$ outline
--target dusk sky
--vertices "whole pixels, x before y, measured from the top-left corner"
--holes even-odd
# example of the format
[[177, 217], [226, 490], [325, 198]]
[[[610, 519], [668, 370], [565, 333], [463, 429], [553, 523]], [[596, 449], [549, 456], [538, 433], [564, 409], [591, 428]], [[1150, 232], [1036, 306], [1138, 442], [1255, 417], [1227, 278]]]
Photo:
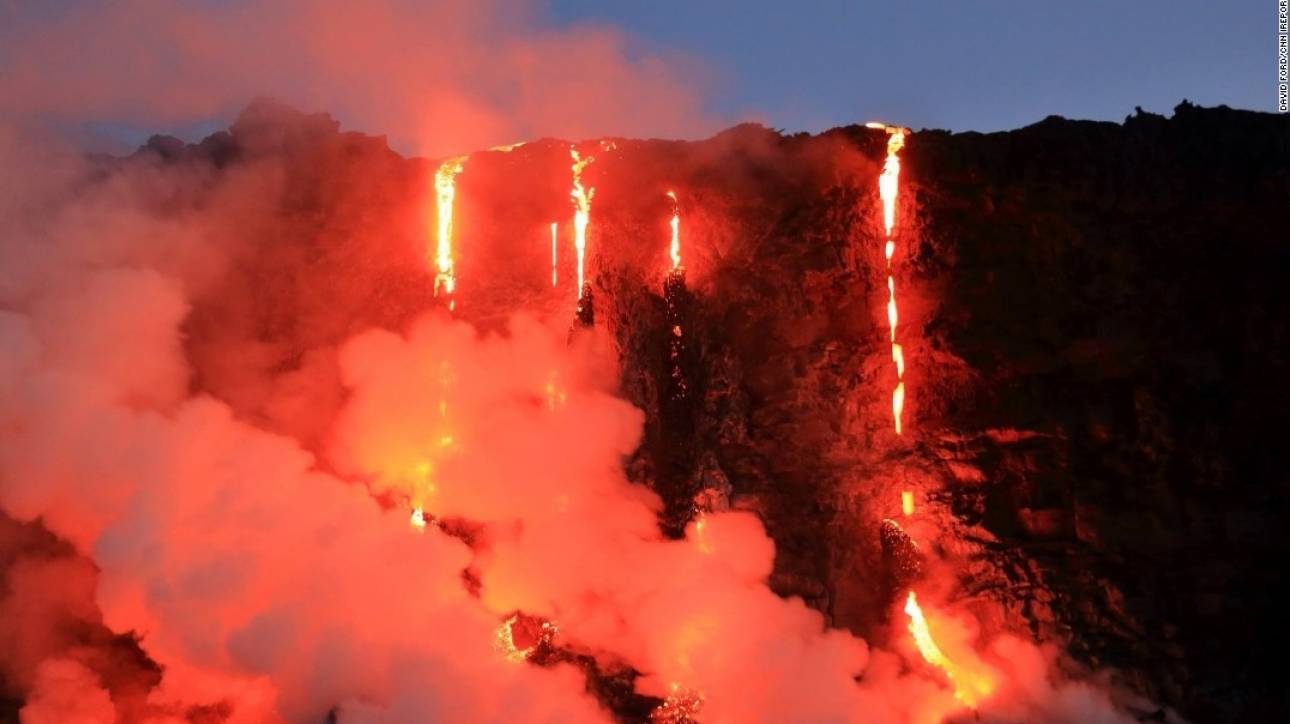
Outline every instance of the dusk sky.
[[1050, 115], [1120, 121], [1138, 106], [1167, 115], [1181, 101], [1271, 111], [1276, 97], [1275, 4], [1264, 2], [999, 2], [818, 0], [792, 4], [755, 0], [661, 0], [613, 3], [596, 0], [379, 0], [358, 4], [332, 0], [291, 0], [97, 3], [78, 0], [42, 4], [0, 3], [0, 118], [63, 131], [83, 140], [127, 149], [159, 131], [194, 139], [226, 125], [256, 95], [274, 96], [305, 110], [330, 112], [348, 128], [387, 135], [396, 150], [433, 156], [543, 136], [585, 138], [603, 135], [700, 138], [744, 120], [796, 133], [877, 119], [917, 128], [993, 131], [1025, 126]]
[[615, 3], [598, 0], [551, 0], [555, 16], [563, 20], [602, 21], [626, 28], [650, 48], [680, 50], [702, 59], [714, 73], [708, 99], [718, 113], [757, 117], [778, 128], [815, 131], [872, 117], [920, 127], [991, 131], [1023, 126], [1050, 115], [1120, 121], [1136, 107], [1167, 114], [1183, 98], [1205, 105], [1225, 104], [1270, 112], [1275, 101], [1275, 3], [1246, 0], [1154, 2], [1096, 0], [1075, 3], [1000, 1], [923, 0], [919, 2], [824, 0], [804, 2], [685, 0]]

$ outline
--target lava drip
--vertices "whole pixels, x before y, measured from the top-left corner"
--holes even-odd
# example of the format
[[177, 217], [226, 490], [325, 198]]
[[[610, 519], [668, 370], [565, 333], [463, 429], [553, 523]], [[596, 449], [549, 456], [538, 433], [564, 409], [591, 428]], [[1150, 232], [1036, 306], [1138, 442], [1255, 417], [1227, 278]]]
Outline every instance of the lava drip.
[[434, 287], [434, 294], [437, 298], [442, 290], [450, 311], [455, 309], [455, 268], [452, 243], [453, 231], [453, 207], [456, 193], [455, 178], [463, 169], [468, 157], [462, 156], [449, 159], [438, 167], [434, 180], [436, 193], [437, 223], [437, 243], [434, 261], [437, 271]]
[[902, 345], [897, 342], [898, 311], [893, 264], [893, 258], [896, 248], [893, 235], [896, 219], [896, 204], [899, 188], [899, 178], [901, 166], [899, 154], [904, 145], [906, 132], [904, 128], [888, 126], [871, 122], [868, 127], [881, 128], [888, 134], [887, 151], [884, 166], [879, 178], [879, 191], [883, 206], [885, 239], [884, 252], [886, 264], [888, 293], [887, 314], [890, 335], [891, 355], [896, 371], [896, 384], [892, 393], [892, 413], [896, 435], [903, 435], [903, 414], [906, 391], [904, 382], [905, 364]]
[[551, 253], [551, 284], [553, 289], [558, 286], [558, 248], [557, 244], [558, 238], [558, 227], [557, 222], [551, 222], [550, 227]]
[[582, 172], [588, 164], [594, 161], [594, 157], [582, 157], [574, 146], [570, 146], [570, 155], [573, 161], [572, 168], [573, 183], [571, 193], [575, 211], [574, 221], [575, 237], [575, 247], [577, 255], [577, 284], [578, 294], [575, 318], [578, 326], [589, 328], [594, 326], [594, 302], [590, 284], [585, 281], [585, 260], [588, 229], [590, 222], [591, 201], [594, 197], [595, 189], [584, 187], [582, 179]]

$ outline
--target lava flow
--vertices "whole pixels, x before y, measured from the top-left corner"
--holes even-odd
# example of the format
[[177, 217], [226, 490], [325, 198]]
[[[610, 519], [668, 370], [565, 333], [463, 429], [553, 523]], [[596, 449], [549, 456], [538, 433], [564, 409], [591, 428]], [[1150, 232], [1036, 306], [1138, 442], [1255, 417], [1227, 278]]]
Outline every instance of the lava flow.
[[582, 298], [585, 284], [584, 275], [584, 268], [587, 233], [590, 217], [591, 203], [595, 190], [585, 188], [582, 181], [582, 172], [588, 164], [594, 161], [594, 157], [583, 157], [571, 145], [570, 152], [572, 160], [573, 187], [571, 193], [575, 208], [574, 226], [575, 230], [575, 245], [577, 256], [577, 289], [578, 299]]
[[920, 606], [917, 601], [915, 593], [911, 590], [908, 595], [904, 609], [910, 620], [908, 628], [922, 657], [930, 664], [941, 670], [953, 685], [956, 699], [968, 707], [975, 708], [981, 701], [992, 693], [995, 687], [993, 682], [989, 677], [969, 670], [957, 665], [946, 656], [934, 640]]
[[896, 220], [896, 203], [899, 187], [900, 164], [899, 153], [904, 146], [906, 129], [870, 122], [867, 127], [884, 129], [888, 134], [887, 153], [882, 173], [879, 178], [879, 191], [883, 206], [885, 238], [884, 255], [886, 260], [888, 296], [887, 310], [892, 357], [897, 373], [897, 383], [892, 394], [892, 408], [895, 430], [898, 436], [903, 433], [902, 424], [905, 396], [904, 376], [905, 364], [902, 346], [897, 342], [898, 316], [894, 275], [892, 265], [895, 247], [892, 235]]
[[664, 702], [654, 709], [650, 715], [651, 724], [690, 724], [696, 720], [703, 707], [704, 699], [699, 692], [682, 687], [679, 683], [673, 682], [670, 687], [670, 691]]
[[435, 174], [435, 184], [437, 203], [437, 244], [435, 258], [437, 270], [434, 292], [437, 297], [441, 289], [447, 297], [450, 310], [455, 308], [455, 279], [452, 243], [453, 229], [453, 207], [456, 193], [455, 182], [456, 177], [463, 169], [468, 157], [462, 156], [450, 159], [441, 164]]
[[[499, 625], [494, 634], [493, 648], [504, 656], [505, 660], [515, 663], [521, 663], [529, 659], [544, 644], [550, 644], [560, 629], [554, 624], [519, 613], [515, 613]], [[529, 640], [529, 645], [521, 647], [516, 640], [517, 629], [520, 629], [521, 638]]]
[[679, 207], [676, 194], [672, 191], [668, 191], [666, 195], [672, 200], [673, 208], [673, 213], [669, 223], [671, 231], [670, 255], [672, 263], [672, 270], [674, 271], [680, 268], [681, 258], [680, 251], [679, 228]]
[[550, 227], [551, 251], [551, 283], [553, 288], [556, 288], [558, 284], [558, 258], [557, 235], [557, 222], [551, 222]]

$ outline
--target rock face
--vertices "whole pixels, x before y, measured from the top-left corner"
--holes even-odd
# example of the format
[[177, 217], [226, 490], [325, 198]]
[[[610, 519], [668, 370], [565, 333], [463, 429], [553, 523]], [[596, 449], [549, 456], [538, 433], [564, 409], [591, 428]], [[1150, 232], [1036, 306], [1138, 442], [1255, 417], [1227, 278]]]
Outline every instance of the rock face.
[[[896, 234], [902, 345], [909, 365], [906, 436], [891, 432], [882, 243], [875, 181], [883, 150], [882, 133], [847, 127], [813, 138], [773, 138], [745, 128], [721, 175], [689, 170], [689, 237], [700, 258], [688, 325], [697, 354], [695, 431], [688, 487], [666, 480], [664, 491], [723, 489], [733, 505], [760, 511], [779, 549], [773, 586], [783, 595], [801, 595], [841, 624], [880, 641], [898, 578], [879, 543], [880, 520], [899, 513], [899, 490], [913, 489], [921, 507], [908, 524], [953, 567], [961, 599], [978, 600], [985, 624], [1063, 642], [1085, 664], [1117, 670], [1128, 684], [1198, 720], [1269, 719], [1286, 705], [1269, 649], [1278, 644], [1276, 584], [1288, 544], [1276, 531], [1286, 514], [1286, 477], [1271, 466], [1286, 404], [1286, 249], [1281, 218], [1290, 200], [1290, 124], [1283, 117], [1183, 105], [1171, 119], [1140, 113], [1121, 125], [1048, 119], [1028, 128], [994, 135], [913, 132], [906, 146]], [[652, 359], [663, 335], [642, 308], [656, 303], [656, 273], [604, 268], [598, 278], [611, 292], [629, 396], [652, 413], [644, 455], [656, 460], [669, 454]], [[601, 213], [602, 244], [625, 244], [632, 234]], [[721, 137], [691, 150], [698, 157]]]
[[[758, 512], [778, 547], [772, 588], [804, 599], [838, 625], [880, 642], [889, 635], [896, 596], [908, 582], [909, 556], [884, 550], [880, 532], [885, 518], [922, 543], [945, 595], [977, 607], [985, 629], [1030, 633], [1066, 646], [1079, 664], [1114, 669], [1126, 684], [1198, 721], [1270, 720], [1289, 704], [1270, 659], [1280, 631], [1275, 589], [1286, 559], [1287, 475], [1273, 464], [1288, 400], [1285, 211], [1290, 204], [1290, 124], [1285, 117], [1183, 104], [1170, 119], [1141, 112], [1120, 125], [1050, 119], [1007, 134], [911, 132], [904, 149], [894, 262], [907, 371], [906, 434], [892, 431], [882, 223], [876, 184], [886, 146], [883, 132], [855, 126], [795, 137], [742, 125], [703, 142], [631, 141], [580, 144], [595, 159], [583, 176], [595, 188], [588, 270], [598, 326], [618, 344], [623, 393], [648, 413], [644, 440], [627, 471], [667, 501], [661, 529], [675, 536], [698, 511], [729, 506]], [[430, 305], [433, 273], [425, 259], [433, 164], [399, 158], [380, 139], [339, 132], [331, 120], [258, 103], [229, 131], [190, 146], [159, 138], [122, 164], [189, 164], [226, 179], [252, 164], [272, 164], [277, 181], [249, 207], [234, 266], [195, 300], [188, 335], [196, 388], [228, 399], [241, 415], [319, 446], [342, 395], [327, 383], [336, 344], [366, 325], [399, 327]], [[458, 179], [458, 316], [489, 329], [519, 308], [574, 315], [572, 249], [561, 258], [559, 288], [550, 288], [549, 222], [570, 218], [568, 143], [545, 140], [505, 153], [476, 153]], [[685, 287], [667, 281], [668, 189], [679, 198]], [[249, 343], [262, 356], [225, 360], [217, 349]], [[916, 512], [902, 516], [900, 491], [914, 492]]]

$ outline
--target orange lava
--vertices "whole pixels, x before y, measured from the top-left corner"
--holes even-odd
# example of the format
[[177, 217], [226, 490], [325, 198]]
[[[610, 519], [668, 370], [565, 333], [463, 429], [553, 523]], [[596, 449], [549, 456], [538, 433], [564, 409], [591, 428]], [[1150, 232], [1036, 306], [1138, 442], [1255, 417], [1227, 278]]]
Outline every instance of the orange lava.
[[670, 221], [671, 234], [670, 253], [672, 264], [672, 270], [679, 269], [681, 262], [679, 232], [679, 207], [676, 194], [672, 191], [668, 191], [667, 196], [672, 200], [673, 206], [673, 214]]
[[905, 129], [877, 123], [868, 123], [868, 127], [884, 129], [888, 134], [887, 155], [879, 181], [879, 192], [883, 207], [885, 237], [884, 252], [887, 269], [887, 284], [889, 295], [887, 306], [887, 314], [893, 361], [897, 371], [897, 384], [892, 393], [892, 407], [894, 426], [897, 435], [903, 434], [902, 424], [905, 396], [904, 376], [905, 370], [905, 361], [901, 345], [897, 343], [898, 311], [893, 265], [893, 259], [896, 248], [892, 235], [896, 220], [896, 202], [899, 189], [900, 161], [899, 154], [905, 143]]
[[923, 613], [914, 593], [911, 589], [908, 596], [904, 610], [910, 619], [908, 628], [922, 657], [930, 664], [941, 670], [953, 685], [956, 699], [966, 706], [974, 708], [994, 691], [995, 685], [991, 676], [970, 670], [951, 661], [942, 651], [933, 638]]
[[423, 532], [426, 526], [426, 521], [424, 511], [421, 507], [417, 507], [412, 510], [410, 517], [410, 525], [416, 532]]
[[586, 166], [593, 161], [594, 157], [581, 157], [576, 148], [570, 146], [570, 154], [572, 159], [573, 187], [571, 193], [575, 208], [575, 246], [577, 254], [577, 298], [582, 299], [584, 280], [584, 267], [587, 232], [590, 217], [591, 201], [594, 196], [594, 188], [588, 189], [583, 186], [581, 175]]
[[523, 663], [535, 649], [536, 645], [522, 649], [518, 648], [514, 642], [513, 635], [513, 628], [518, 618], [517, 613], [503, 622], [496, 631], [494, 637], [494, 649], [503, 654], [507, 661], [515, 663]]
[[703, 705], [704, 699], [700, 693], [691, 689], [683, 688], [678, 682], [673, 682], [670, 687], [670, 691], [664, 702], [654, 709], [650, 715], [650, 721], [654, 724], [683, 724], [696, 721]]
[[528, 637], [534, 639], [533, 643], [527, 647], [521, 648], [516, 644], [514, 637], [516, 625], [519, 621], [520, 613], [515, 613], [499, 625], [494, 634], [493, 648], [504, 656], [506, 660], [515, 663], [524, 663], [542, 644], [551, 642], [559, 630], [555, 624], [548, 622], [544, 622], [534, 632], [533, 627], [536, 623], [534, 619], [527, 617], [525, 625], [521, 627], [522, 631], [526, 630]]
[[455, 178], [463, 169], [468, 157], [462, 156], [447, 160], [439, 167], [435, 175], [435, 184], [437, 203], [437, 244], [435, 258], [437, 270], [434, 291], [436, 296], [442, 291], [448, 296], [450, 310], [455, 308], [455, 278], [452, 242], [453, 230], [453, 208], [455, 197]]
[[553, 221], [550, 225], [551, 249], [551, 283], [554, 289], [558, 283], [558, 260], [557, 237], [557, 223]]
[[901, 492], [901, 503], [903, 515], [908, 516], [912, 515], [915, 510], [914, 496], [913, 491], [906, 490]]

